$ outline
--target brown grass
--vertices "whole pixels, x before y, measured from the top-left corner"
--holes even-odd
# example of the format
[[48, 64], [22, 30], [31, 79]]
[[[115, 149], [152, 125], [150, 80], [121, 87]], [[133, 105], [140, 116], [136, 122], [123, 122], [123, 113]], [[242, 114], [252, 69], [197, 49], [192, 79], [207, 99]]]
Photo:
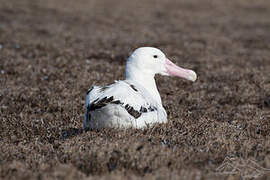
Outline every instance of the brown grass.
[[[146, 2], [118, 0], [114, 1], [58, 0], [37, 1], [23, 0], [0, 0], [0, 156], [0, 179], [142, 179], [233, 179], [248, 178], [269, 179], [270, 157], [270, 40], [270, 5], [268, 0], [240, 0], [218, 1], [202, 0], [180, 1], [175, 0], [161, 1], [150, 0]], [[198, 81], [194, 83], [175, 78], [157, 77], [157, 81], [164, 105], [168, 113], [169, 123], [144, 130], [108, 130], [83, 132], [82, 127], [85, 93], [92, 84], [104, 85], [111, 83], [116, 79], [124, 79], [125, 60], [132, 50], [141, 46], [154, 46], [160, 48], [177, 64], [195, 70], [198, 74]]]

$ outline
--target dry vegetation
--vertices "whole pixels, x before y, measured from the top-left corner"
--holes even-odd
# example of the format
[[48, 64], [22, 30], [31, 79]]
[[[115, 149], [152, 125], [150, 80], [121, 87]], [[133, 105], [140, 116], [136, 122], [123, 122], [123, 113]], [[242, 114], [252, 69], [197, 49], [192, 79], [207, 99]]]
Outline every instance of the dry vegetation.
[[[270, 2], [266, 0], [239, 0], [217, 1], [206, 0], [130, 1], [80, 0], [76, 1], [66, 0], [19, 0], [0, 0], [0, 163], [0, 179], [128, 179], [231, 179], [250, 178], [269, 179], [270, 168]], [[91, 84], [107, 84], [124, 77], [125, 59], [131, 51], [140, 46], [154, 46], [163, 50], [173, 61], [182, 66], [193, 69], [198, 73], [198, 82], [192, 83], [175, 78], [157, 77], [157, 81], [164, 105], [168, 113], [169, 123], [144, 130], [122, 130], [82, 131], [85, 93]]]

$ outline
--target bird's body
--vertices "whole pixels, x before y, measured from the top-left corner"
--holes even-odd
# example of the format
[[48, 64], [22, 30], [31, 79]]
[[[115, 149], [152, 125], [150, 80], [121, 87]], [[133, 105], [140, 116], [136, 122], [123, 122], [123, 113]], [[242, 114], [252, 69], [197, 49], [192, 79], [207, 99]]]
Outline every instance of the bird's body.
[[196, 80], [196, 74], [190, 70], [181, 69], [168, 60], [162, 52], [156, 48], [144, 47], [136, 50], [129, 58], [127, 62], [126, 75], [126, 80], [121, 81], [117, 81], [113, 84], [104, 87], [94, 86], [88, 90], [86, 98], [86, 112], [83, 123], [85, 129], [117, 128], [144, 128], [152, 125], [156, 123], [167, 123], [167, 115], [165, 110], [162, 105], [161, 99], [154, 79], [155, 74], [159, 73], [163, 75], [176, 75], [179, 70], [183, 71], [180, 76], [190, 80]]
[[85, 119], [84, 126], [88, 128], [94, 129], [98, 129], [108, 127], [115, 127], [113, 128], [123, 127], [127, 128], [130, 127], [141, 128], [145, 127], [154, 123], [167, 123], [167, 116], [166, 112], [161, 104], [155, 101], [147, 91], [141, 86], [135, 82], [128, 80], [118, 81], [108, 86], [103, 87], [99, 87], [95, 86], [90, 89], [87, 99], [90, 99], [86, 103], [86, 107], [88, 107]]

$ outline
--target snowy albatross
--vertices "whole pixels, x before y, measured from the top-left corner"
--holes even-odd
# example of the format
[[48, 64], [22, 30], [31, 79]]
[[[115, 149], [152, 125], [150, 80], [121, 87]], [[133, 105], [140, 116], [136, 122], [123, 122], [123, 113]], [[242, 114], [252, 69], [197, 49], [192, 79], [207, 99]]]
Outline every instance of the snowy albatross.
[[170, 61], [161, 50], [151, 47], [142, 47], [135, 50], [128, 59], [126, 65], [126, 80], [117, 81], [113, 84], [103, 87], [97, 86], [93, 86], [88, 90], [86, 98], [86, 111], [83, 122], [84, 127], [86, 130], [90, 129], [113, 128], [143, 128], [148, 127], [156, 123], [167, 123], [167, 114], [162, 104], [160, 95], [157, 88], [154, 77], [156, 73], [167, 76], [177, 76], [189, 80], [194, 81], [198, 78], [194, 71], [179, 67]]

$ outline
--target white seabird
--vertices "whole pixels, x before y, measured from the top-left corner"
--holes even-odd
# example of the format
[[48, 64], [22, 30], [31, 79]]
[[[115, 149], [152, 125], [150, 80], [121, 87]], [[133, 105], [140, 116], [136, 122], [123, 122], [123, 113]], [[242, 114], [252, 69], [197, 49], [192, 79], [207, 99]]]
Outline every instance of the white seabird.
[[179, 67], [166, 58], [165, 54], [157, 48], [149, 47], [142, 47], [137, 49], [136, 49], [128, 59], [126, 66], [126, 80], [117, 81], [113, 84], [104, 87], [94, 86], [89, 89], [87, 93], [85, 108], [86, 106], [86, 111], [83, 122], [84, 127], [86, 130], [90, 129], [113, 128], [143, 128], [148, 127], [156, 123], [167, 123], [167, 114], [162, 104], [161, 98], [156, 85], [154, 77], [157, 74], [168, 76], [176, 76], [184, 78], [188, 80], [194, 81], [198, 78], [194, 71]]

